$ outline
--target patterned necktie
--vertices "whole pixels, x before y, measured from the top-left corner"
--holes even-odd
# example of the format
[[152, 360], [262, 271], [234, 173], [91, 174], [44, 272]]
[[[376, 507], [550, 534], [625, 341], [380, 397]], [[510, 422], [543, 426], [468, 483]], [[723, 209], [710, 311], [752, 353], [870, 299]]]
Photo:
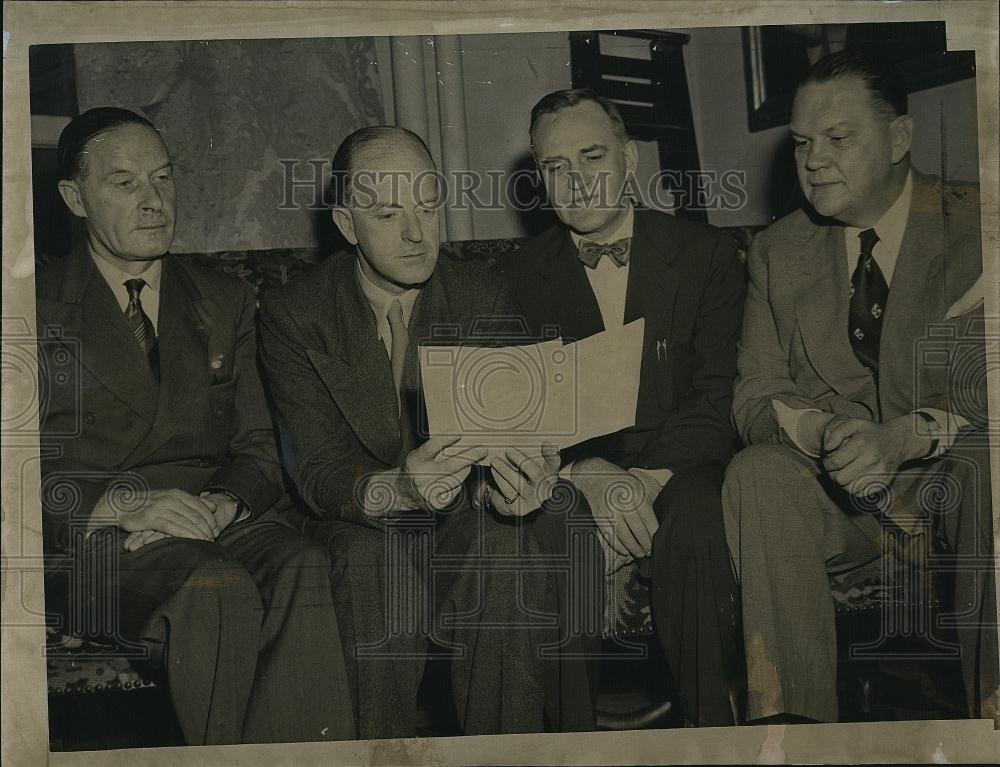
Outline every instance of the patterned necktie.
[[140, 278], [125, 280], [124, 285], [128, 293], [129, 301], [125, 311], [125, 318], [139, 346], [147, 356], [154, 376], [158, 379], [160, 374], [159, 365], [159, 358], [156, 335], [151, 321], [142, 308], [140, 293], [146, 285], [145, 281]]
[[861, 246], [858, 262], [851, 279], [849, 317], [849, 335], [852, 348], [857, 358], [872, 374], [877, 384], [880, 335], [889, 289], [884, 276], [873, 254], [873, 250], [879, 239], [874, 229], [867, 229], [859, 234]]
[[618, 267], [628, 264], [630, 249], [630, 238], [623, 238], [610, 243], [599, 243], [584, 239], [579, 242], [578, 258], [588, 267], [594, 270], [602, 257], [606, 256], [614, 260]]

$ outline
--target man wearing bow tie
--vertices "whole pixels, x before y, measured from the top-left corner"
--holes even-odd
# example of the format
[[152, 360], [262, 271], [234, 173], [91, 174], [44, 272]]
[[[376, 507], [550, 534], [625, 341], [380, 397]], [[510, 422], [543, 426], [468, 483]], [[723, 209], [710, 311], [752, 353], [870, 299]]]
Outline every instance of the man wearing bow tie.
[[[624, 184], [637, 163], [637, 152], [613, 103], [583, 89], [548, 93], [532, 109], [530, 133], [533, 154], [559, 223], [528, 242], [506, 265], [522, 313], [535, 333], [548, 324], [558, 326], [567, 343], [642, 318], [646, 320], [635, 426], [609, 436], [592, 440], [565, 451], [562, 476], [568, 476], [585, 496], [602, 537], [608, 570], [649, 557], [655, 625], [677, 681], [686, 717], [699, 725], [732, 725], [741, 674], [736, 586], [725, 544], [720, 497], [723, 472], [734, 445], [729, 412], [744, 288], [743, 272], [731, 237], [710, 227], [657, 212], [636, 209], [623, 196]], [[614, 381], [608, 381], [607, 397], [615, 397]], [[618, 500], [631, 497], [625, 508]]]
[[756, 237], [750, 257], [750, 285], [742, 333], [733, 415], [747, 447], [730, 463], [724, 493], [727, 533], [741, 580], [748, 681], [748, 719], [779, 721], [837, 721], [836, 638], [829, 578], [881, 558], [886, 535], [905, 542], [910, 534], [927, 535], [938, 563], [955, 556], [954, 606], [969, 715], [1000, 718], [988, 444], [982, 311], [973, 300], [982, 268], [978, 188], [922, 175], [911, 166], [910, 147], [914, 128], [902, 79], [891, 65], [861, 51], [848, 50], [829, 55], [815, 65], [796, 92], [790, 125], [799, 180], [807, 204]]
[[166, 252], [173, 238], [176, 198], [171, 160], [156, 128], [143, 117], [125, 109], [100, 107], [72, 119], [59, 140], [60, 193], [70, 211], [85, 223], [86, 231], [75, 251], [46, 265], [37, 275], [43, 530], [47, 554], [46, 609], [65, 618], [67, 632], [114, 643], [118, 651], [140, 660], [171, 700], [184, 742], [192, 745], [346, 739], [355, 732], [324, 550], [282, 521], [287, 507], [271, 422], [256, 364], [256, 298], [251, 287], [234, 277], [201, 268]]

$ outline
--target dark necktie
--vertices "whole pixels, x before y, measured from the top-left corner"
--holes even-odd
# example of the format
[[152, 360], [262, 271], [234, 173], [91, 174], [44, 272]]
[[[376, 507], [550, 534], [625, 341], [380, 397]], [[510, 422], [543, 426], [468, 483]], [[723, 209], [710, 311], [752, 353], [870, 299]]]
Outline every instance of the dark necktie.
[[133, 278], [124, 282], [130, 300], [125, 310], [125, 318], [139, 346], [147, 356], [154, 376], [158, 379], [160, 374], [158, 349], [156, 335], [151, 321], [142, 308], [140, 294], [146, 283], [142, 278]]
[[873, 254], [873, 250], [879, 239], [874, 229], [866, 229], [859, 234], [861, 246], [858, 262], [851, 279], [849, 317], [849, 335], [852, 348], [857, 358], [872, 374], [877, 384], [880, 336], [889, 290], [886, 280]]
[[579, 259], [588, 267], [592, 269], [596, 267], [602, 257], [606, 256], [614, 260], [618, 267], [624, 266], [628, 263], [630, 247], [630, 238], [623, 238], [610, 243], [599, 243], [584, 239], [580, 241], [578, 252]]

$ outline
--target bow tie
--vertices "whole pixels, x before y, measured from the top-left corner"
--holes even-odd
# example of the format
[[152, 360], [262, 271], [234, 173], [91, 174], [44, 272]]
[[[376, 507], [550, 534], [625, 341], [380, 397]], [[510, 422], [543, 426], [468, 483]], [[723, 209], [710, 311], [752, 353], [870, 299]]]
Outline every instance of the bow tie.
[[595, 268], [602, 257], [606, 256], [614, 260], [620, 268], [628, 263], [630, 247], [630, 238], [623, 238], [610, 243], [599, 243], [583, 239], [580, 241], [578, 255], [581, 262], [591, 269]]

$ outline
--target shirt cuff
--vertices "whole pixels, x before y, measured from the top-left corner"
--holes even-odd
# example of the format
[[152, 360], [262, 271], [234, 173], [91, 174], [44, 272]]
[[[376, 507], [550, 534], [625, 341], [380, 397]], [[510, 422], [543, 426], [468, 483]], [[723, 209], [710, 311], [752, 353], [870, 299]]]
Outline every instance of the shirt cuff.
[[808, 450], [804, 446], [799, 434], [799, 425], [802, 417], [807, 413], [813, 412], [820, 413], [824, 412], [815, 408], [804, 408], [798, 409], [789, 407], [777, 399], [772, 399], [772, 403], [779, 425], [796, 447], [804, 454], [813, 458], [820, 458], [819, 454]]
[[934, 408], [920, 408], [911, 412], [923, 415], [923, 428], [918, 428], [918, 433], [932, 438], [934, 442], [930, 451], [921, 460], [926, 460], [942, 456], [951, 448], [957, 438], [961, 428], [969, 426], [969, 422], [961, 416], [950, 412]]

